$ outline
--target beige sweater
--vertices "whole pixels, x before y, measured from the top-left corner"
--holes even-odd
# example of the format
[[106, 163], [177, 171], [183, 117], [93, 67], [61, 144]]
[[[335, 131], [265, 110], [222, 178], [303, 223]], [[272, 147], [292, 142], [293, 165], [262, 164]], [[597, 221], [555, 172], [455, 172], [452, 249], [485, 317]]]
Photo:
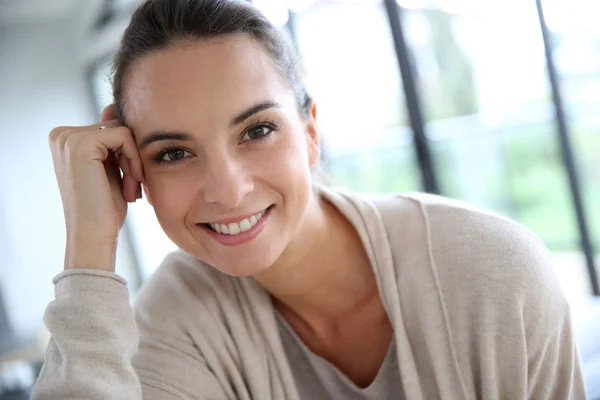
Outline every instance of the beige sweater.
[[[401, 382], [404, 392], [397, 397], [413, 400], [510, 399], [561, 400], [585, 398], [577, 350], [573, 338], [569, 309], [552, 269], [548, 251], [536, 237], [517, 223], [442, 198], [426, 195], [365, 197], [355, 194], [327, 191], [321, 192], [354, 224], [366, 247], [394, 333]], [[297, 386], [282, 345], [270, 296], [251, 278], [235, 278], [224, 275], [181, 251], [169, 255], [140, 293], [133, 315], [124, 281], [115, 274], [87, 271], [67, 271], [55, 277], [56, 300], [50, 303], [43, 318], [52, 336], [41, 373], [31, 399], [211, 400], [215, 399], [298, 400]]]

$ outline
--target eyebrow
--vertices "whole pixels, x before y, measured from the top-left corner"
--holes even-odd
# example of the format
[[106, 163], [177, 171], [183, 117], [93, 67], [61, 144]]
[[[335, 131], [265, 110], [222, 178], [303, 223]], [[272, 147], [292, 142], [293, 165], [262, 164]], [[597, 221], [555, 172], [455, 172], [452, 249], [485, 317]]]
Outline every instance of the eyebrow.
[[[157, 131], [143, 138], [139, 145], [139, 149], [141, 150], [153, 143], [159, 141], [169, 140], [184, 141], [188, 141], [192, 140], [192, 135], [184, 132], [177, 132]], [[270, 101], [264, 101], [253, 106], [244, 111], [230, 121], [230, 127], [233, 127], [242, 123], [255, 114], [271, 108], [282, 108], [282, 105], [276, 102]]]
[[190, 134], [181, 132], [171, 132], [157, 131], [143, 138], [139, 145], [140, 151], [149, 145], [154, 142], [168, 140], [184, 141], [188, 141], [192, 140], [192, 136]]
[[276, 102], [270, 101], [264, 101], [253, 106], [249, 108], [231, 120], [230, 127], [241, 124], [242, 123], [253, 115], [262, 111], [272, 108], [282, 108], [282, 105]]

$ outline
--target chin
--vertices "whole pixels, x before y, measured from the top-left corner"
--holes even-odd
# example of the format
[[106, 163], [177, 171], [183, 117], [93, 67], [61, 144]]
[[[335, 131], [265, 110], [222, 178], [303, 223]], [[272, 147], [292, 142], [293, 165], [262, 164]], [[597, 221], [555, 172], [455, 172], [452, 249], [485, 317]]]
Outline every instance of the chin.
[[262, 273], [273, 265], [273, 262], [261, 261], [253, 261], [246, 259], [238, 262], [214, 263], [213, 267], [225, 274], [236, 277], [242, 277], [253, 276]]
[[280, 255], [280, 252], [273, 248], [274, 243], [272, 242], [266, 246], [253, 246], [249, 248], [222, 248], [216, 251], [211, 252], [197, 246], [190, 248], [188, 252], [198, 259], [204, 262], [219, 271], [225, 274], [236, 277], [245, 277], [259, 274], [267, 270], [276, 262]]

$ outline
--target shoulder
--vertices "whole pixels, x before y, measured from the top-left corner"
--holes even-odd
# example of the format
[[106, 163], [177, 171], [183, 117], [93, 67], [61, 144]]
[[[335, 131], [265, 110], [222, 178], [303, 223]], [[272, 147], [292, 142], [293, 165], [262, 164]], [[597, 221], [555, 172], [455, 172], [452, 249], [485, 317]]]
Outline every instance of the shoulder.
[[408, 220], [421, 226], [425, 241], [430, 249], [436, 252], [438, 256], [444, 255], [460, 257], [461, 261], [472, 258], [483, 261], [501, 260], [505, 257], [519, 257], [548, 256], [548, 251], [540, 239], [526, 227], [510, 219], [500, 215], [454, 199], [423, 193], [408, 193], [404, 194], [370, 196], [370, 200], [375, 204], [383, 219], [390, 224], [395, 223], [403, 223]]
[[539, 238], [526, 227], [510, 219], [458, 201], [436, 196], [419, 194], [409, 196], [418, 201], [423, 211], [432, 268], [437, 276], [442, 294], [449, 308], [463, 308], [478, 314], [477, 309], [484, 313], [497, 312], [497, 316], [508, 325], [525, 323], [525, 326], [535, 326], [539, 332], [527, 332], [534, 336], [564, 321], [569, 313], [569, 307], [555, 272], [551, 253]]
[[402, 197], [415, 201], [420, 209], [423, 228], [421, 237], [416, 240], [426, 243], [423, 247], [428, 253], [412, 273], [419, 275], [436, 287], [437, 294], [458, 353], [466, 357], [470, 352], [470, 346], [478, 340], [482, 347], [507, 346], [507, 357], [520, 351], [530, 354], [540, 354], [546, 344], [555, 339], [558, 331], [570, 329], [570, 308], [555, 272], [551, 253], [537, 236], [521, 224], [504, 217], [458, 201], [436, 196], [420, 194], [411, 194]]
[[[388, 197], [389, 201], [404, 209], [407, 200], [414, 203], [412, 213], [419, 213], [419, 220], [423, 228], [421, 240], [429, 253], [427, 258], [431, 269], [439, 281], [440, 288], [448, 296], [468, 296], [472, 302], [482, 297], [499, 300], [510, 298], [514, 303], [526, 308], [537, 301], [542, 301], [551, 306], [563, 307], [566, 303], [554, 271], [551, 254], [541, 240], [526, 227], [510, 219], [463, 202], [439, 196], [420, 193], [412, 193]], [[402, 246], [401, 242], [393, 245]]]
[[469, 234], [473, 228], [477, 228], [482, 230], [493, 236], [514, 235], [518, 235], [538, 243], [543, 246], [541, 242], [532, 232], [522, 225], [508, 218], [496, 213], [482, 209], [468, 203], [461, 201], [436, 195], [421, 193], [409, 193], [400, 196], [407, 199], [411, 199], [419, 204], [424, 216], [431, 227], [438, 231], [463, 231]]
[[549, 267], [550, 253], [544, 244], [534, 233], [524, 226], [510, 219], [495, 213], [486, 211], [466, 203], [438, 196], [422, 194], [406, 195], [418, 202], [422, 211], [422, 216], [428, 236], [429, 246], [438, 260], [444, 262], [459, 261], [476, 267], [491, 266], [502, 267], [499, 272], [509, 273], [513, 270], [523, 270], [522, 266], [531, 265]]

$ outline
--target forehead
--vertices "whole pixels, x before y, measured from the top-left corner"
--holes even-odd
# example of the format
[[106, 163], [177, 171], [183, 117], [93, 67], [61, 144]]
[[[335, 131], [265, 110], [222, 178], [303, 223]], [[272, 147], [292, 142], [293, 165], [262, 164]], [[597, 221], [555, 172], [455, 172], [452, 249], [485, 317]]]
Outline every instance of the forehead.
[[203, 124], [212, 123], [222, 123], [223, 119], [229, 120], [234, 114], [258, 102], [275, 99], [284, 104], [294, 97], [292, 92], [275, 67], [275, 63], [262, 44], [249, 37], [243, 36], [229, 36], [174, 45], [145, 56], [132, 66], [127, 79], [125, 89], [125, 112], [129, 126], [134, 130], [168, 124], [170, 128], [185, 128], [186, 123], [202, 119]]

